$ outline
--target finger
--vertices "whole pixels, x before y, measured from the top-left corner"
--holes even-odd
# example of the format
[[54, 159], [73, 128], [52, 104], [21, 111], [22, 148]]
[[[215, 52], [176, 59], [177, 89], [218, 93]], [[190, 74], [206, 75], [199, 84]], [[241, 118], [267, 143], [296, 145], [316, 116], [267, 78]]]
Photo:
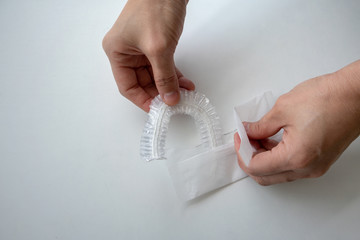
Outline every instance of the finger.
[[[234, 144], [235, 150], [237, 154], [238, 162], [239, 165], [245, 173], [246, 172], [249, 176], [250, 174], [247, 165], [244, 163], [239, 151], [240, 147], [241, 141], [239, 134], [236, 132], [234, 135]], [[255, 149], [257, 151], [253, 154], [257, 154], [266, 151], [266, 149], [262, 148], [261, 147], [258, 141], [256, 141], [250, 140], [251, 144]]]
[[152, 98], [152, 96], [145, 91], [139, 84], [137, 80], [136, 72], [132, 68], [122, 67], [119, 66], [115, 63], [110, 61], [114, 77], [116, 81], [119, 90], [121, 94], [132, 102], [139, 107], [147, 112], [151, 109], [149, 108]]
[[[148, 67], [144, 67], [136, 69], [136, 74], [138, 81], [140, 85], [152, 98], [156, 97], [159, 93], [153, 80], [151, 67], [147, 68]], [[178, 78], [179, 80], [179, 87], [191, 91], [195, 90], [195, 86], [191, 80], [189, 80], [182, 75], [181, 72], [176, 69]]]
[[[151, 68], [140, 68], [136, 70], [136, 72], [137, 78], [140, 85], [152, 98], [156, 97], [159, 93], [157, 89], [154, 81], [153, 81]], [[179, 78], [179, 87], [187, 90], [191, 91], [195, 90], [195, 86], [192, 81], [189, 80], [181, 75], [177, 74]]]
[[292, 171], [286, 171], [281, 173], [267, 176], [249, 176], [251, 177], [258, 183], [263, 186], [267, 186], [271, 185], [276, 184], [287, 182], [291, 182], [298, 179], [303, 178], [303, 175]]
[[[282, 161], [280, 157], [281, 156], [277, 157], [280, 151], [281, 152], [285, 150], [282, 150], [282, 145], [278, 146], [278, 142], [272, 151], [266, 151], [266, 149], [260, 147], [258, 141], [252, 141], [252, 146], [254, 146], [256, 150], [253, 157], [250, 162], [249, 167], [244, 163], [239, 152], [241, 140], [239, 134], [235, 132], [234, 137], [234, 144], [238, 159], [238, 163], [242, 170], [246, 172], [248, 175], [259, 176], [275, 174], [281, 172], [286, 171], [290, 169], [290, 165], [288, 161]], [[267, 147], [271, 147], [276, 143], [270, 140]], [[280, 149], [276, 149], [277, 146]]]
[[160, 95], [166, 104], [171, 106], [177, 104], [180, 99], [179, 88], [178, 78], [176, 72], [173, 57], [173, 55], [165, 54], [167, 55], [159, 55], [148, 57], [151, 64], [155, 83]]
[[[262, 145], [258, 142], [260, 141], [254, 140], [250, 140], [250, 142], [251, 146], [255, 149], [256, 153], [259, 153], [267, 150], [268, 149], [264, 149]], [[238, 152], [240, 148], [241, 139], [237, 131], [234, 135], [234, 138], [235, 150]]]
[[278, 112], [274, 110], [274, 108], [258, 121], [253, 123], [249, 122], [245, 122], [243, 123], [249, 138], [254, 139], [264, 139], [269, 137], [277, 133], [283, 126], [281, 119]]
[[185, 90], [193, 91], [195, 90], [195, 86], [193, 82], [185, 78], [180, 78], [179, 81], [179, 87], [182, 88], [187, 89]]
[[290, 163], [291, 158], [289, 153], [287, 152], [286, 147], [284, 142], [280, 142], [278, 145], [270, 150], [258, 153], [254, 155], [249, 164], [248, 169], [247, 169], [250, 175], [259, 176], [270, 175], [286, 171], [291, 169], [291, 161]]
[[239, 152], [241, 141], [239, 134], [236, 132], [234, 135], [234, 144], [235, 150], [237, 154], [238, 163], [241, 169], [248, 174], [249, 174], [245, 163], [244, 163], [242, 158]]
[[241, 140], [239, 135], [237, 131], [234, 135], [234, 145], [236, 152], [238, 152], [240, 148]]
[[149, 71], [146, 67], [144, 67], [136, 69], [136, 72], [137, 80], [139, 84], [144, 90], [147, 93], [153, 98], [157, 96], [159, 94], [154, 82], [152, 79], [152, 76]]
[[262, 146], [262, 145], [259, 140], [255, 140], [249, 139], [251, 146], [255, 149], [255, 153], [254, 154], [262, 152], [268, 150], [266, 149]]
[[140, 86], [144, 87], [150, 84], [152, 84], [154, 83], [150, 74], [146, 67], [138, 67], [140, 68], [135, 68], [136, 76], [137, 76], [137, 80]]
[[259, 141], [262, 147], [263, 148], [267, 150], [270, 150], [275, 147], [279, 144], [279, 142], [272, 139], [266, 138], [267, 139], [263, 139]]
[[190, 91], [196, 90], [195, 89], [195, 84], [189, 79], [184, 77], [183, 75], [178, 68], [175, 68], [179, 83], [179, 86], [182, 88], [184, 88]]

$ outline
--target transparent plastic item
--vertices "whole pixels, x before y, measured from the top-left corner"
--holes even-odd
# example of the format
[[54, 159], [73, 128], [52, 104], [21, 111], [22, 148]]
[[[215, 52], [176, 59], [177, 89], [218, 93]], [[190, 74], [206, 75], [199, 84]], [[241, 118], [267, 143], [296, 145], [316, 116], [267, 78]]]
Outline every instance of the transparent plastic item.
[[223, 144], [222, 135], [222, 131], [219, 117], [216, 112], [214, 107], [210, 103], [209, 99], [204, 95], [195, 91], [189, 91], [181, 89], [180, 91], [181, 99], [177, 105], [171, 106], [166, 105], [162, 100], [160, 96], [155, 97], [150, 106], [150, 110], [148, 115], [148, 119], [145, 124], [140, 144], [140, 156], [147, 161], [163, 159], [166, 159], [165, 147], [166, 137], [171, 116], [177, 114], [184, 114], [192, 116], [194, 119], [201, 138], [202, 147], [208, 149], [214, 148]]

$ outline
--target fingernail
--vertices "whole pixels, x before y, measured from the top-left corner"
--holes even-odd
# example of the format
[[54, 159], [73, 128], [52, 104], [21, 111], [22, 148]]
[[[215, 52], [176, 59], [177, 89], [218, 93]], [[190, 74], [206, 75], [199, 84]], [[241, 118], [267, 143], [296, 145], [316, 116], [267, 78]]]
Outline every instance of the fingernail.
[[239, 151], [240, 147], [241, 140], [239, 134], [237, 133], [235, 133], [234, 138], [234, 144], [236, 151]]
[[178, 102], [179, 98], [179, 93], [176, 91], [172, 91], [174, 92], [166, 93], [164, 95], [164, 100], [166, 104], [170, 105], [174, 105]]

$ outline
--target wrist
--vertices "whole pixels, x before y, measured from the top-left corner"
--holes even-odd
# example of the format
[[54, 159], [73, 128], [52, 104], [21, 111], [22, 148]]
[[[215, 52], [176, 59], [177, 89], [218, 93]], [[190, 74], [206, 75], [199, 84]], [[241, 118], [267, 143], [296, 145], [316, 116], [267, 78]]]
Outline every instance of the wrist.
[[355, 129], [358, 135], [360, 134], [360, 75], [360, 60], [358, 60], [345, 67], [334, 73], [337, 76], [333, 79], [336, 79], [336, 85], [338, 85], [337, 90], [338, 88], [340, 96], [343, 100], [343, 106], [351, 112], [355, 120]]
[[358, 100], [360, 100], [360, 60], [357, 60], [357, 61], [345, 67], [346, 70], [347, 68], [347, 76], [349, 83], [350, 86], [353, 90], [356, 95]]
[[360, 108], [360, 60], [358, 60], [346, 66], [338, 71], [334, 73], [338, 76], [337, 79], [339, 85], [340, 83], [346, 94], [352, 99], [358, 103], [359, 104], [355, 104]]

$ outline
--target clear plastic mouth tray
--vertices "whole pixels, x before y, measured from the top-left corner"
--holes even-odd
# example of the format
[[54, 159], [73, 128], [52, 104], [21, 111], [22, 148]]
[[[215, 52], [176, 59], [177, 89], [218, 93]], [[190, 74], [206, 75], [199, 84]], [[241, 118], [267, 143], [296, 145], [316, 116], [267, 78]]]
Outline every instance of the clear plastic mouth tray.
[[214, 108], [210, 103], [209, 99], [204, 96], [203, 94], [193, 91], [180, 90], [181, 98], [180, 102], [176, 105], [170, 107], [163, 102], [160, 96], [155, 97], [151, 104], [147, 122], [146, 122], [141, 141], [140, 153], [141, 157], [147, 161], [163, 159], [166, 159], [165, 148], [166, 137], [168, 130], [170, 119], [172, 115], [181, 114], [191, 115], [194, 119], [201, 138], [202, 148], [210, 149], [219, 146], [223, 144], [221, 126], [219, 118]]
[[[247, 176], [238, 165], [237, 160], [237, 154], [234, 148], [232, 137], [230, 134], [222, 135], [220, 120], [214, 108], [203, 94], [194, 91], [180, 90], [181, 100], [176, 106], [167, 106], [162, 100], [160, 96], [155, 97], [150, 106], [150, 111], [143, 132], [140, 145], [140, 154], [143, 159], [147, 161], [162, 159], [168, 159], [167, 163], [170, 176], [171, 176], [176, 192], [181, 199], [187, 201], [241, 179]], [[253, 153], [253, 149], [250, 144], [241, 121], [257, 121], [270, 109], [275, 101], [271, 93], [266, 93], [263, 95], [235, 108], [235, 121], [237, 122], [238, 130], [241, 140], [241, 144], [239, 153], [245, 162], [249, 162]], [[185, 114], [193, 117], [201, 139], [201, 146], [187, 149], [175, 149], [165, 153], [165, 143], [171, 116], [176, 114]]]

